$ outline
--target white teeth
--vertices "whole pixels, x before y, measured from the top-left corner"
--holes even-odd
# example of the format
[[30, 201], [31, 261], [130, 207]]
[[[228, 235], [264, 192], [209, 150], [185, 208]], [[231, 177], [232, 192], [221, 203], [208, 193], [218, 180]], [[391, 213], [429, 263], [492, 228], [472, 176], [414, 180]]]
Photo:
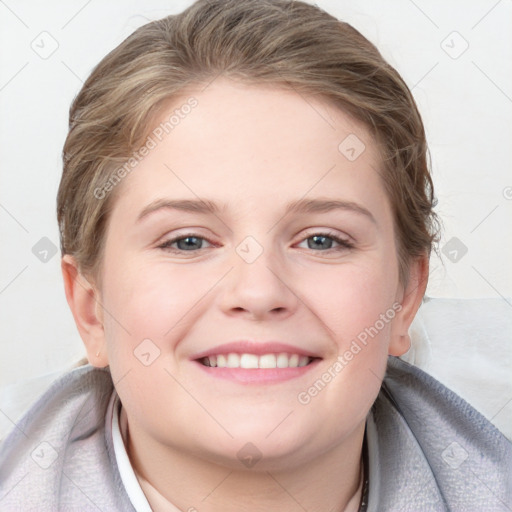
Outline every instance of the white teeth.
[[235, 368], [240, 367], [240, 358], [239, 354], [234, 353], [230, 353], [227, 357], [227, 367], [230, 368]]
[[298, 365], [300, 367], [306, 366], [308, 364], [309, 360], [310, 359], [306, 356], [301, 356], [299, 360]]
[[260, 356], [259, 361], [259, 367], [262, 368], [276, 368], [276, 358], [275, 354], [268, 354]]
[[294, 354], [281, 353], [277, 354], [270, 353], [259, 356], [255, 354], [245, 353], [243, 354], [233, 353], [208, 356], [202, 360], [203, 364], [207, 366], [223, 368], [223, 367], [234, 368], [254, 369], [259, 368], [269, 369], [276, 368], [293, 368], [305, 366], [311, 362], [312, 358], [305, 356], [301, 356]]
[[276, 363], [278, 368], [284, 368], [288, 367], [289, 360], [288, 359], [288, 355], [284, 353], [282, 353], [277, 356], [277, 361]]
[[259, 359], [257, 355], [251, 354], [242, 354], [240, 357], [240, 363], [239, 367], [248, 369], [249, 368], [258, 368]]

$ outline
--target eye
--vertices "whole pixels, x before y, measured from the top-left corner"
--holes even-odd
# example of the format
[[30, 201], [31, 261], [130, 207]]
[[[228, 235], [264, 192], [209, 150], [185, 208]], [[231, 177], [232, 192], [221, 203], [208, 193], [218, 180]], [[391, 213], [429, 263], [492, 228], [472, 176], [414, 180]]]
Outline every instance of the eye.
[[[355, 247], [352, 243], [332, 233], [314, 233], [305, 238], [298, 246], [299, 247], [306, 242], [307, 247], [301, 247], [313, 250], [317, 252], [340, 251], [349, 249]], [[158, 246], [158, 248], [175, 253], [192, 252], [196, 252], [214, 245], [203, 237], [191, 233], [169, 239]]]
[[325, 252], [330, 250], [339, 251], [353, 248], [355, 246], [350, 242], [332, 233], [314, 233], [303, 240], [300, 244], [307, 243], [307, 247], [303, 247], [316, 251]]
[[205, 248], [204, 243], [211, 245], [205, 238], [198, 236], [194, 234], [187, 234], [167, 240], [158, 246], [159, 248], [173, 252], [182, 252], [186, 251], [188, 252], [200, 250]]

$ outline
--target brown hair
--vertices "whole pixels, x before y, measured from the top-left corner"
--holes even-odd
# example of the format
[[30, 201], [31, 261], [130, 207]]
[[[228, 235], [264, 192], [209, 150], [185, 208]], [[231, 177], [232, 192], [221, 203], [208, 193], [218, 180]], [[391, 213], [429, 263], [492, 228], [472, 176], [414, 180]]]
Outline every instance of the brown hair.
[[429, 253], [434, 243], [438, 241], [439, 222], [433, 208], [436, 204], [427, 158], [427, 148], [423, 124], [412, 94], [396, 70], [384, 60], [374, 45], [348, 24], [340, 21], [317, 7], [300, 1], [278, 0], [199, 0], [182, 13], [151, 22], [139, 28], [101, 61], [87, 80], [70, 108], [69, 132], [63, 150], [64, 169], [56, 201], [62, 254], [73, 254], [82, 273], [96, 275], [101, 261], [108, 217], [118, 190], [98, 198], [98, 191], [143, 143], [163, 103], [182, 94], [189, 85], [209, 82], [219, 75], [253, 84], [267, 84], [291, 88], [299, 93], [325, 99], [364, 123], [381, 148], [383, 163], [381, 174], [393, 211], [401, 283], [406, 284], [410, 260]]

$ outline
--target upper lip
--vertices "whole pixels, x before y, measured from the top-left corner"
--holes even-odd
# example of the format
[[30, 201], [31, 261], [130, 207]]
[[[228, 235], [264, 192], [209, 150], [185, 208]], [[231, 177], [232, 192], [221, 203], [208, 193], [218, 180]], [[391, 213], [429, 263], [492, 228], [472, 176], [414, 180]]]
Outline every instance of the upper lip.
[[200, 359], [211, 356], [222, 354], [236, 353], [241, 354], [245, 353], [258, 355], [287, 353], [290, 354], [297, 354], [300, 356], [307, 356], [313, 358], [321, 357], [316, 354], [308, 350], [286, 343], [271, 341], [259, 342], [255, 341], [241, 340], [218, 345], [193, 355], [190, 359]]

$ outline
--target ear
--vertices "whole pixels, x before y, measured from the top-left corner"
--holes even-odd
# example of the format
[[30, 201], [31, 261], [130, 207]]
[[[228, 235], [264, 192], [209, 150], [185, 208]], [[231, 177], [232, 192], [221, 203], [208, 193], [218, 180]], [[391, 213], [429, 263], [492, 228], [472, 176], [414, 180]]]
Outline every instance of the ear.
[[100, 294], [96, 286], [81, 274], [75, 259], [71, 255], [66, 255], [62, 258], [61, 265], [66, 297], [80, 335], [85, 345], [89, 362], [95, 367], [104, 367], [108, 365], [108, 359], [106, 351], [104, 326], [103, 325], [103, 310], [100, 300]]
[[406, 287], [401, 286], [398, 294], [396, 300], [400, 305], [402, 309], [398, 309], [392, 324], [390, 345], [389, 346], [389, 355], [398, 356], [402, 355], [409, 350], [411, 342], [408, 332], [411, 324], [422, 302], [428, 282], [429, 272], [429, 258], [425, 255], [411, 262], [409, 272], [409, 278]]

